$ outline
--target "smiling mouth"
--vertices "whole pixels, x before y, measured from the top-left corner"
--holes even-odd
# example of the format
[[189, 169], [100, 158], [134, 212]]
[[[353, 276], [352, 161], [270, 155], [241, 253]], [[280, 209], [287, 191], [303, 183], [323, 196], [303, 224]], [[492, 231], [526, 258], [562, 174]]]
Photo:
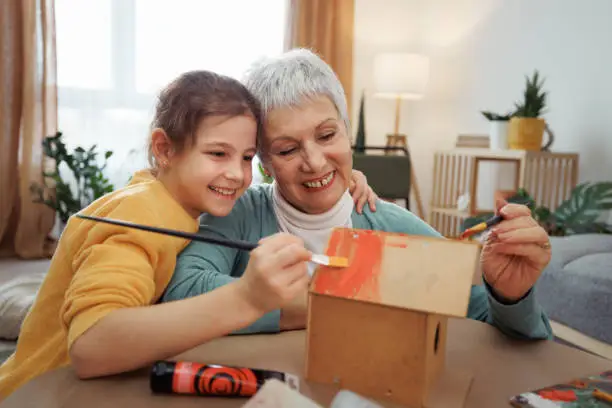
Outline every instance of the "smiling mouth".
[[215, 193], [219, 196], [223, 198], [229, 199], [233, 199], [236, 195], [237, 191], [237, 189], [233, 189], [225, 188], [214, 186], [208, 186], [208, 189]]
[[332, 171], [325, 176], [319, 179], [311, 181], [305, 182], [303, 184], [308, 190], [313, 191], [319, 191], [326, 188], [331, 185], [336, 175], [336, 171]]

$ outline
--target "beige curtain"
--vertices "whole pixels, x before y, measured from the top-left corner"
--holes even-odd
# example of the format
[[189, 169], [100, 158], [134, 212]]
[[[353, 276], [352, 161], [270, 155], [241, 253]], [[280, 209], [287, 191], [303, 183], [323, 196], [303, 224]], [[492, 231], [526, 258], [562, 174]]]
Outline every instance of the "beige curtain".
[[354, 14], [354, 0], [288, 0], [290, 5], [288, 28], [286, 39], [286, 48], [302, 47], [311, 49], [319, 54], [335, 71], [344, 87], [347, 98], [349, 117], [352, 117], [353, 60]]
[[54, 243], [47, 238], [54, 225], [55, 215], [53, 210], [41, 204], [33, 204], [30, 189], [31, 182], [42, 182], [41, 174], [44, 162], [41, 144], [44, 137], [55, 133], [57, 129], [56, 50], [55, 38], [54, 0], [0, 0], [0, 115], [0, 255], [27, 258], [37, 258], [50, 256]]

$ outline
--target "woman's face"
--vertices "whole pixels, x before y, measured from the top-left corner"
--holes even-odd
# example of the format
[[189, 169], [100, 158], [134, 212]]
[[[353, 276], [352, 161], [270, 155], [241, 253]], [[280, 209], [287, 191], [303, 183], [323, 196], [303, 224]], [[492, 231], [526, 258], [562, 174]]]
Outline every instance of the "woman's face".
[[332, 208], [349, 187], [352, 165], [352, 153], [346, 126], [329, 98], [323, 96], [306, 100], [298, 107], [279, 108], [270, 112], [265, 123], [265, 134], [262, 147], [263, 151], [262, 157], [265, 167], [275, 179], [284, 198], [301, 211], [312, 214], [322, 213]]

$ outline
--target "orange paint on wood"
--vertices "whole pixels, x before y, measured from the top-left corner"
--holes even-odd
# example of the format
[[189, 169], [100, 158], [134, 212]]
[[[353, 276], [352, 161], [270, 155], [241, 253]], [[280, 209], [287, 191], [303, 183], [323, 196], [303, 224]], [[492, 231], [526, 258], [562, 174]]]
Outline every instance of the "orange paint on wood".
[[407, 248], [407, 246], [406, 244], [396, 243], [389, 243], [391, 244], [386, 245], [390, 247], [403, 248]]
[[317, 274], [313, 287], [314, 292], [340, 297], [374, 301], [380, 299], [378, 280], [381, 269], [381, 264], [383, 255], [384, 237], [372, 231], [363, 231], [335, 230], [330, 239], [326, 255], [347, 257], [349, 261], [349, 267], [340, 269], [336, 268], [322, 267]]

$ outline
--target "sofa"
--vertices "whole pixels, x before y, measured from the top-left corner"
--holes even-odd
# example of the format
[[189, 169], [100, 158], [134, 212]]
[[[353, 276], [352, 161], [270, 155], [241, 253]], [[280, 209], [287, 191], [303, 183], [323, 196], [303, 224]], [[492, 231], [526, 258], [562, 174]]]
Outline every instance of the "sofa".
[[552, 257], [551, 261], [543, 273], [536, 287], [536, 295], [551, 319], [601, 342], [612, 345], [612, 235], [602, 234], [581, 234], [562, 237], [551, 237]]

